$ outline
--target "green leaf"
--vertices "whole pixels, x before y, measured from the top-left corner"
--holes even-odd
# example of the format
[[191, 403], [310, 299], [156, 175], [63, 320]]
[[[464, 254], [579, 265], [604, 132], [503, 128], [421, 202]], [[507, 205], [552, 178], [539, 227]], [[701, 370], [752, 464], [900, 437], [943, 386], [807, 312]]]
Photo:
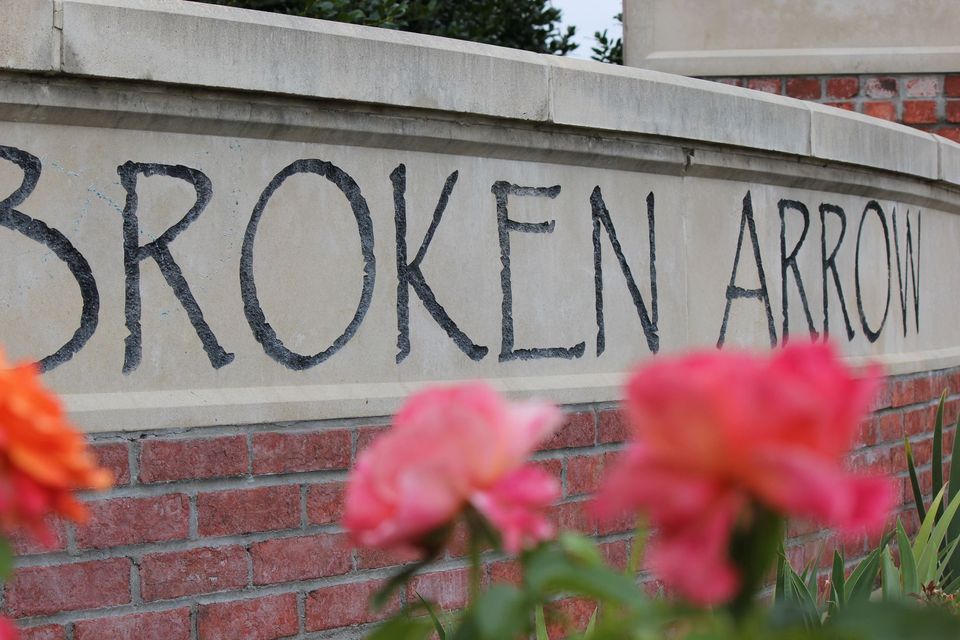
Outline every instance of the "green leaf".
[[528, 602], [524, 593], [515, 587], [504, 584], [497, 584], [485, 592], [478, 600], [473, 608], [472, 615], [475, 619], [480, 638], [484, 640], [505, 640], [529, 633], [528, 620]]
[[[960, 414], [958, 416], [954, 432], [954, 441], [950, 459], [950, 472], [948, 488], [950, 498], [953, 499], [960, 494]], [[948, 537], [952, 540], [960, 539], [960, 516], [955, 516], [948, 528]], [[952, 578], [956, 579], [960, 579], [960, 554], [955, 554], [952, 558], [949, 567], [949, 572]]]
[[905, 436], [904, 443], [906, 456], [909, 475], [915, 504], [919, 519], [921, 522], [925, 519], [926, 515], [922, 493], [919, 483], [911, 447], [909, 440]]
[[831, 600], [829, 610], [831, 615], [844, 605], [846, 601], [845, 574], [845, 564], [844, 559], [840, 552], [835, 550], [832, 569], [831, 580]]
[[[944, 407], [947, 391], [944, 390], [940, 398], [936, 414], [932, 446], [932, 495], [938, 494], [943, 486], [943, 468], [942, 463], [943, 457], [942, 448]], [[942, 507], [940, 512], [942, 515]]]
[[905, 601], [889, 601], [880, 603], [864, 603], [858, 606], [846, 608], [829, 626], [829, 639], [834, 640], [842, 639], [873, 640], [950, 640], [958, 637], [958, 620], [956, 615], [947, 612], [944, 608], [933, 606], [920, 607]]
[[900, 573], [894, 562], [892, 551], [889, 547], [885, 547], [881, 555], [882, 559], [881, 572], [882, 595], [885, 600], [899, 599], [902, 595], [901, 588], [901, 578]]
[[604, 564], [603, 557], [594, 540], [582, 535], [569, 532], [564, 532], [559, 537], [558, 541], [562, 549], [570, 556], [578, 561], [591, 566], [600, 566]]
[[613, 602], [630, 607], [637, 607], [643, 604], [643, 598], [631, 579], [604, 566], [592, 566], [572, 561], [568, 555], [553, 547], [543, 547], [525, 556], [525, 578], [530, 591], [534, 593], [536, 598], [542, 600], [555, 593], [570, 593], [600, 600]]
[[898, 518], [896, 534], [898, 547], [900, 555], [900, 564], [902, 591], [905, 594], [918, 594], [920, 589], [915, 558], [913, 550], [910, 544], [909, 539], [903, 527], [902, 523]]
[[880, 566], [880, 555], [885, 546], [873, 551], [857, 565], [846, 584], [846, 600], [850, 603], [867, 601], [873, 590]]
[[936, 514], [939, 510], [939, 506], [943, 498], [943, 489], [935, 497], [925, 518], [922, 521], [913, 545], [914, 555], [917, 560], [918, 570], [918, 575], [922, 581], [923, 573], [920, 560], [926, 550], [926, 547], [931, 535], [936, 519]]
[[786, 574], [786, 560], [785, 551], [782, 539], [778, 548], [778, 556], [774, 597], [774, 603], [778, 604], [786, 601], [786, 583], [787, 579]]
[[8, 580], [13, 573], [15, 561], [15, 555], [11, 544], [7, 538], [0, 536], [0, 582]]
[[417, 593], [417, 597], [420, 601], [427, 612], [434, 626], [434, 629], [439, 639], [440, 640], [446, 640], [446, 632], [435, 612], [434, 609], [428, 601], [423, 598], [421, 594]]
[[535, 610], [535, 636], [536, 640], [550, 640], [545, 621], [544, 610], [542, 606], [537, 606]]
[[[938, 510], [932, 506], [928, 515], [928, 519], [935, 523], [924, 548], [917, 561], [918, 573], [922, 583], [934, 580], [938, 582], [941, 576], [937, 574], [938, 564], [937, 566], [941, 545], [945, 539], [949, 525], [960, 508], [960, 494], [950, 502], [939, 521], [935, 516]], [[945, 488], [941, 488], [936, 500], [939, 505], [942, 501]], [[932, 524], [925, 521], [920, 527], [923, 533], [925, 525]], [[918, 539], [922, 535], [918, 532]]]
[[787, 574], [788, 583], [787, 588], [792, 591], [793, 596], [792, 600], [798, 604], [806, 627], [813, 628], [821, 626], [821, 616], [816, 601], [816, 594], [809, 591], [805, 582], [792, 568], [787, 565], [788, 569]]
[[412, 618], [403, 613], [393, 618], [389, 619], [376, 628], [367, 638], [367, 640], [423, 640], [429, 637], [433, 629], [431, 624], [428, 620], [421, 618]]
[[592, 613], [584, 632], [584, 636], [585, 640], [589, 640], [594, 634], [596, 630], [599, 608], [597, 608]]

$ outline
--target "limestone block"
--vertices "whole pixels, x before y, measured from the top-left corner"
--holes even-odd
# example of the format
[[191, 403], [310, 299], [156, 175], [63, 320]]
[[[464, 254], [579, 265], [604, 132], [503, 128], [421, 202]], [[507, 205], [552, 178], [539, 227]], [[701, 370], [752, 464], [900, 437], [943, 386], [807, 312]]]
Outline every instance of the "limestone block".
[[938, 144], [935, 136], [906, 126], [881, 120], [857, 113], [813, 103], [807, 103], [812, 114], [811, 153], [813, 157], [852, 163], [875, 168], [906, 173], [930, 179], [939, 178]]
[[53, 0], [4, 0], [0, 10], [0, 69], [49, 71], [59, 69], [60, 57], [60, 43], [59, 32], [54, 24], [55, 14]]
[[537, 120], [547, 118], [547, 70], [535, 54], [401, 32], [174, 0], [63, 0], [65, 73], [297, 95], [301, 96]]
[[960, 186], [960, 144], [940, 136], [936, 137], [940, 153], [940, 164], [939, 179], [952, 184]]
[[555, 123], [698, 140], [804, 155], [809, 153], [810, 117], [804, 103], [774, 95], [749, 93], [734, 87], [671, 75], [571, 59], [554, 59], [552, 63], [551, 99], [553, 119]]
[[960, 5], [952, 0], [913, 0], [907, 5], [900, 0], [624, 0], [624, 54], [628, 65], [693, 76], [831, 74], [870, 73], [928, 73], [957, 71], [960, 49], [956, 26], [960, 23]]

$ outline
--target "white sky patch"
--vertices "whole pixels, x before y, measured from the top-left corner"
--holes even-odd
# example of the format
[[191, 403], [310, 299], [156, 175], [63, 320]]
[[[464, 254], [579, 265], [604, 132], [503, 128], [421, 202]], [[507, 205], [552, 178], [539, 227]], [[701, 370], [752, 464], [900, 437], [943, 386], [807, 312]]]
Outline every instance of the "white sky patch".
[[567, 25], [574, 25], [577, 29], [577, 34], [575, 40], [580, 46], [570, 56], [589, 59], [592, 54], [592, 47], [596, 44], [593, 36], [594, 32], [606, 29], [610, 38], [622, 37], [622, 30], [620, 24], [614, 20], [613, 16], [622, 11], [622, 0], [550, 0], [553, 6], [562, 10], [564, 30]]

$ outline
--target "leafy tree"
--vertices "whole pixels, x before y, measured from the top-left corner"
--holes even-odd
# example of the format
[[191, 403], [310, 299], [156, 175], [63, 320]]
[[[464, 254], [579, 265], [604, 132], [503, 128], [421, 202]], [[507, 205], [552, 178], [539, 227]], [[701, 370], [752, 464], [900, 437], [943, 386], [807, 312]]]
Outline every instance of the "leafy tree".
[[547, 0], [234, 0], [197, 0], [203, 2], [359, 24], [383, 27], [465, 40], [537, 52], [564, 55], [576, 49], [578, 45], [573, 42], [575, 26], [561, 31], [559, 24], [563, 13], [550, 5]]
[[[592, 47], [593, 54], [591, 58], [602, 62], [623, 65], [623, 45], [622, 38], [612, 39], [608, 34], [607, 30], [594, 33], [594, 38], [597, 42], [596, 46]], [[614, 16], [614, 19], [622, 25], [624, 15], [620, 13]]]

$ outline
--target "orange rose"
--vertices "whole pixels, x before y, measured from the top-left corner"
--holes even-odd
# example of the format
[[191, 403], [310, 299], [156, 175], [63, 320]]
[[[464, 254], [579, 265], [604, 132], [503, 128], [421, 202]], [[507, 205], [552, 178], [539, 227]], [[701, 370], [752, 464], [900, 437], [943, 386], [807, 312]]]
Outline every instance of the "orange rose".
[[45, 540], [49, 540], [50, 534], [43, 520], [49, 513], [81, 523], [86, 518], [86, 508], [73, 495], [74, 491], [86, 489], [105, 489], [113, 483], [110, 472], [97, 466], [83, 435], [68, 422], [58, 398], [42, 386], [35, 365], [23, 364], [11, 367], [0, 352], [0, 527], [6, 530], [25, 525]]

